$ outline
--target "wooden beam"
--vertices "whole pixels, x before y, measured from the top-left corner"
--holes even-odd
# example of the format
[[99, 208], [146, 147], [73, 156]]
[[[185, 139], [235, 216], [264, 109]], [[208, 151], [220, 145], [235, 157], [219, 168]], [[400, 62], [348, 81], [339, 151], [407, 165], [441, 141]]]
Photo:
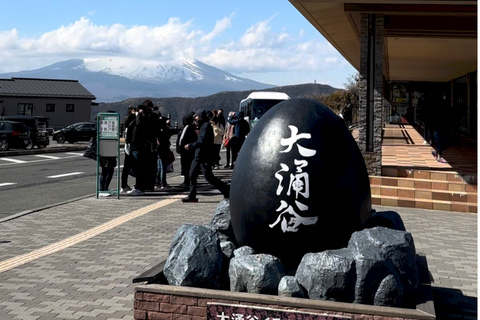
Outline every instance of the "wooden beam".
[[477, 16], [477, 5], [444, 5], [422, 4], [378, 4], [370, 3], [366, 4], [350, 3], [344, 3], [344, 12], [368, 13], [370, 14], [377, 13], [407, 15], [411, 15], [415, 14], [426, 15], [471, 16]]
[[390, 37], [419, 37], [423, 36], [428, 37], [434, 37], [477, 38], [477, 21], [476, 17], [442, 16], [409, 16], [387, 15], [385, 18], [385, 36]]

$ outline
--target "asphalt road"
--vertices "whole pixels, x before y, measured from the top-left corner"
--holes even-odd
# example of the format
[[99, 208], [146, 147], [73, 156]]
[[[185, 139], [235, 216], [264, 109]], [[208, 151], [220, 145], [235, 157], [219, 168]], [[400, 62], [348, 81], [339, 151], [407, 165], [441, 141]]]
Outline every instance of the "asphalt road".
[[[69, 144], [59, 145], [54, 142], [45, 149], [19, 150], [13, 150], [0, 156], [0, 219], [10, 216], [23, 213], [79, 198], [96, 194], [95, 180], [97, 167], [96, 162], [82, 156], [87, 143]], [[180, 161], [174, 161], [175, 172], [169, 175], [178, 175]], [[110, 188], [115, 189], [116, 169]], [[123, 166], [123, 151], [122, 149], [120, 163], [120, 173]], [[133, 186], [134, 178], [130, 177], [129, 184]]]

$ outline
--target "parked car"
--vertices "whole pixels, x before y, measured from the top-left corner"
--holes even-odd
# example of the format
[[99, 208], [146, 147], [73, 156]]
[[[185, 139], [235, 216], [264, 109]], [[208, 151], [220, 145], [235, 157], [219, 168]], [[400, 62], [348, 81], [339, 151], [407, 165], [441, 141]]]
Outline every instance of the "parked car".
[[79, 122], [81, 123], [76, 123], [56, 131], [54, 131], [52, 138], [54, 140], [58, 143], [63, 143], [66, 141], [73, 143], [79, 141], [88, 141], [95, 136], [96, 132], [96, 126], [95, 122]]
[[2, 120], [7, 120], [11, 121], [20, 122], [24, 124], [28, 128], [30, 132], [30, 137], [33, 143], [33, 145], [39, 148], [43, 148], [49, 145], [50, 139], [47, 131], [48, 123], [49, 118], [41, 116], [27, 116], [18, 115], [14, 116], [4, 116], [0, 118]]
[[30, 133], [27, 127], [23, 123], [11, 121], [4, 120], [0, 120], [0, 151], [5, 151], [11, 148], [17, 148], [30, 149], [33, 147], [33, 143], [30, 137]]

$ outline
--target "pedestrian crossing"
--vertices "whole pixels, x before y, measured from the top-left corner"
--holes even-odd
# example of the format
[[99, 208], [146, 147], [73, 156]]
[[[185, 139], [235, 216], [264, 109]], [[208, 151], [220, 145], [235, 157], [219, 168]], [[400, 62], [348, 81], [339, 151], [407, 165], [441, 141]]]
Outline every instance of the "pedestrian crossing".
[[41, 162], [58, 160], [69, 159], [77, 157], [82, 157], [83, 153], [68, 152], [66, 153], [55, 153], [55, 155], [36, 154], [32, 155], [26, 155], [19, 157], [0, 157], [0, 166], [15, 164], [23, 164], [37, 162]]

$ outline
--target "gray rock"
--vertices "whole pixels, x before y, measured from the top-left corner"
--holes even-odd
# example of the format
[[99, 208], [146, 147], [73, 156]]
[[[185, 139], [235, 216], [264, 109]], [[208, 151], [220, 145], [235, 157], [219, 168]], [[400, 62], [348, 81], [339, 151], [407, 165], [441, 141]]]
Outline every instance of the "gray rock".
[[355, 272], [355, 265], [354, 260], [349, 251], [345, 249], [329, 250], [318, 253], [309, 253], [304, 256], [297, 269], [295, 276], [299, 284], [307, 290], [310, 299], [323, 300], [331, 300], [345, 302], [353, 302], [354, 298], [354, 290], [356, 277]]
[[179, 228], [172, 242], [167, 260], [164, 269], [164, 274], [167, 280], [170, 285], [189, 286], [216, 289], [222, 287], [222, 276], [223, 254], [220, 247], [220, 242], [216, 230], [207, 226], [185, 225]]
[[220, 201], [213, 214], [210, 222], [210, 226], [211, 226], [219, 232], [219, 237], [221, 241], [230, 241], [237, 246], [237, 244], [231, 223], [230, 207], [230, 203], [229, 199], [224, 199]]
[[403, 307], [403, 301], [404, 293], [403, 286], [401, 282], [395, 275], [389, 275], [382, 280], [374, 297], [374, 305], [380, 306], [399, 307]]
[[234, 251], [234, 256], [237, 257], [241, 256], [252, 255], [256, 254], [256, 253], [253, 248], [252, 248], [248, 246], [243, 246], [235, 250]]
[[[365, 295], [377, 290], [376, 286], [389, 274], [395, 276], [404, 289], [404, 296], [410, 299], [405, 301], [410, 306], [415, 300], [419, 282], [415, 248], [412, 236], [409, 232], [395, 230], [383, 227], [374, 227], [376, 228], [366, 229], [354, 233], [350, 239], [348, 247], [351, 251], [356, 261], [357, 269], [356, 300], [359, 296], [363, 295], [362, 301], [369, 300], [373, 300], [374, 293], [371, 297], [365, 297]], [[377, 273], [377, 280], [372, 283], [371, 277]], [[375, 270], [368, 270], [367, 265], [373, 266]], [[372, 284], [372, 288], [365, 288], [370, 283]], [[384, 266], [380, 266], [383, 262]], [[358, 292], [360, 290], [364, 292]]]
[[231, 259], [229, 268], [230, 288], [231, 291], [267, 294], [277, 294], [280, 281], [285, 274], [285, 268], [279, 259], [271, 255], [265, 254], [256, 254], [254, 255], [246, 255], [236, 256]]
[[361, 256], [357, 256], [355, 260], [356, 276], [357, 280], [355, 284], [355, 303], [372, 305], [374, 302], [374, 297], [379, 287], [382, 280], [389, 275], [393, 273], [397, 273], [391, 261], [383, 259], [380, 256], [379, 259], [371, 259]]
[[220, 241], [220, 246], [223, 253], [226, 257], [226, 258], [230, 259], [234, 257], [234, 251], [236, 248], [234, 244], [232, 242], [228, 241], [222, 241], [221, 243]]
[[281, 280], [278, 287], [278, 294], [279, 296], [288, 297], [295, 297], [304, 298], [305, 296], [304, 292], [302, 288], [294, 276], [284, 276]]
[[393, 211], [383, 211], [381, 212], [373, 212], [368, 221], [366, 228], [385, 227], [401, 231], [406, 231], [403, 221], [401, 217], [397, 212]]

